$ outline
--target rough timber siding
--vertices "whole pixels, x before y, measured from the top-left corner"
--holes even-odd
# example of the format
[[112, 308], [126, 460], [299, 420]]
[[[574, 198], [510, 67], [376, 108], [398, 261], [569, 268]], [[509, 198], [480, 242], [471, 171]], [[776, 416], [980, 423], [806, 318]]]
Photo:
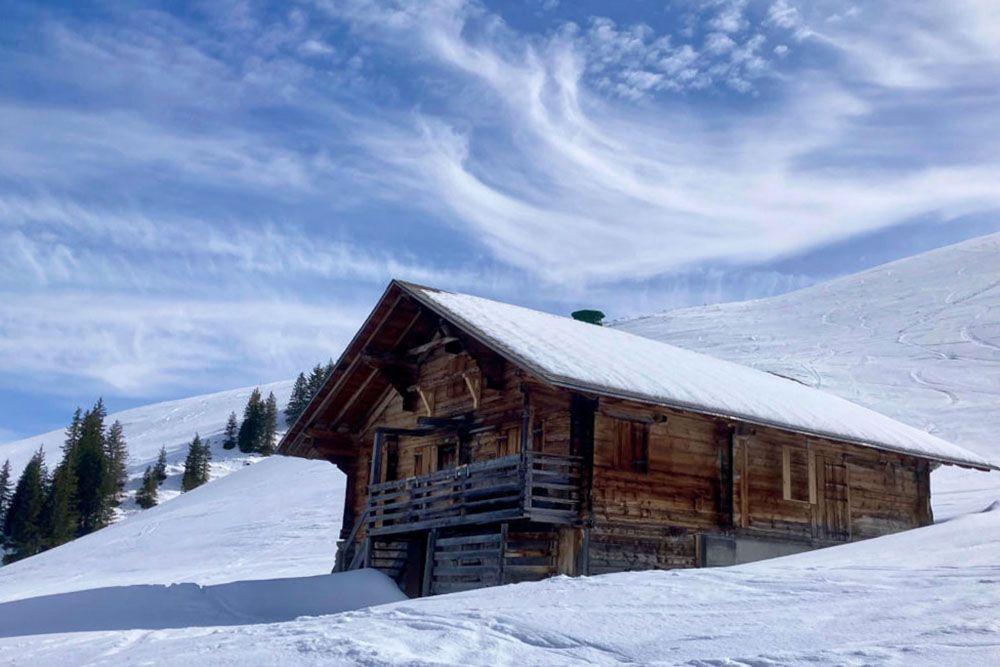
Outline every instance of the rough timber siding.
[[[588, 535], [588, 571], [592, 574], [628, 570], [692, 567], [696, 565], [696, 533], [718, 532], [729, 519], [720, 508], [725, 496], [721, 485], [720, 454], [728, 444], [728, 437], [713, 418], [611, 399], [602, 399], [594, 419], [593, 524]], [[617, 456], [617, 423], [622, 420], [633, 420], [648, 424], [648, 472], [621, 469]]]
[[[595, 417], [592, 526], [589, 533], [589, 573], [633, 569], [687, 567], [697, 564], [696, 534], [726, 534], [816, 546], [877, 536], [930, 523], [928, 463], [914, 458], [767, 428], [736, 427], [709, 416], [657, 408], [625, 401], [602, 399]], [[622, 469], [616, 455], [617, 421], [634, 420], [648, 424], [649, 470], [644, 472]], [[727, 487], [727, 466], [732, 466], [732, 488]]]
[[[929, 503], [929, 468], [926, 462], [912, 457], [802, 436], [773, 429], [760, 428], [738, 438], [734, 454], [736, 481], [734, 485], [734, 522], [739, 532], [753, 536], [825, 543], [873, 537], [927, 524], [932, 521]], [[785, 450], [790, 453], [792, 481], [790, 490], [794, 499], [785, 498]], [[808, 488], [810, 467], [814, 476], [811, 496]], [[836, 487], [841, 476], [846, 487], [841, 491]], [[837, 529], [837, 523], [843, 523], [843, 531]]]
[[[503, 389], [486, 389], [474, 361], [467, 353], [451, 354], [439, 347], [420, 365], [419, 386], [427, 402], [420, 401], [415, 411], [404, 411], [401, 397], [393, 390], [388, 390], [367, 419], [361, 435], [361, 448], [358, 459], [358, 472], [354, 480], [354, 518], [359, 517], [367, 504], [370, 464], [375, 431], [377, 427], [416, 428], [418, 417], [427, 415], [427, 406], [432, 417], [456, 416], [472, 412], [478, 421], [496, 428], [472, 436], [469, 446], [470, 462], [484, 461], [520, 452], [524, 409], [522, 384], [529, 394], [530, 412], [528, 440], [530, 449], [552, 454], [568, 454], [570, 446], [570, 393], [533, 382], [512, 366], [506, 365]], [[403, 436], [399, 438], [397, 478], [401, 479], [437, 471], [437, 446], [458, 442], [452, 434], [436, 433], [428, 436]], [[468, 374], [478, 391], [477, 408], [462, 373]], [[383, 455], [380, 479], [384, 479], [388, 459]], [[423, 463], [420, 471], [414, 469], [418, 455]], [[362, 529], [357, 537], [365, 537]]]
[[[595, 419], [595, 441], [593, 506], [595, 522], [612, 524], [617, 523], [650, 524], [697, 530], [713, 530], [718, 528], [720, 520], [719, 504], [720, 492], [719, 449], [726, 441], [720, 442], [714, 420], [708, 417], [663, 411], [622, 401], [602, 400]], [[655, 420], [665, 417], [666, 421], [649, 423], [649, 469], [646, 473], [617, 469], [615, 456], [617, 419]]]

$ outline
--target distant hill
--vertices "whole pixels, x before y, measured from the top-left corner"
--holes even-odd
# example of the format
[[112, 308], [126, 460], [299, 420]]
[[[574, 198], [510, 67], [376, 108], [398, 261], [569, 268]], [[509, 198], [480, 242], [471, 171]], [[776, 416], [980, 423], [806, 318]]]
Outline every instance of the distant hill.
[[[145, 468], [156, 460], [161, 447], [166, 447], [170, 477], [160, 490], [160, 502], [180, 494], [180, 477], [188, 444], [196, 432], [210, 441], [213, 457], [211, 478], [221, 477], [255, 459], [236, 450], [226, 451], [221, 448], [222, 435], [229, 413], [235, 411], [239, 418], [254, 387], [242, 388], [143, 406], [110, 414], [106, 421], [108, 425], [118, 419], [123, 425], [130, 456], [128, 493], [132, 493], [138, 485]], [[55, 431], [0, 445], [0, 464], [9, 457], [15, 477], [39, 447], [43, 447], [50, 468], [58, 462], [65, 436], [62, 430]], [[262, 393], [274, 392], [280, 409], [286, 404], [291, 393], [293, 381], [282, 381], [260, 386]], [[127, 500], [122, 509], [127, 513], [139, 509]], [[279, 432], [284, 428], [279, 415]], [[72, 415], [67, 414], [67, 424]]]
[[[776, 373], [844, 397], [1000, 461], [1000, 309], [1000, 233], [924, 253], [813, 287], [765, 299], [684, 309], [612, 323], [620, 329]], [[936, 507], [945, 499], [942, 494], [967, 491], [987, 484], [985, 475], [935, 474]]]

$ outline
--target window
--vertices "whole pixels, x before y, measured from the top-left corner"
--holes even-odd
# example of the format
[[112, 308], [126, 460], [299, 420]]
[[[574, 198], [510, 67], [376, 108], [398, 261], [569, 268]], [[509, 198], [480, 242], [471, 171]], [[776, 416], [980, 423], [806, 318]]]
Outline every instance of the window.
[[470, 438], [465, 438], [460, 441], [458, 448], [458, 461], [459, 465], [466, 465], [472, 462], [472, 442]]
[[397, 437], [390, 436], [386, 439], [385, 444], [386, 465], [384, 481], [394, 481], [398, 479], [399, 456], [399, 442]]
[[514, 427], [504, 430], [497, 438], [497, 456], [502, 457], [518, 454], [520, 451], [520, 427]]
[[641, 422], [621, 419], [616, 421], [616, 464], [619, 470], [627, 470], [640, 473], [647, 473], [649, 469], [649, 424]]
[[426, 471], [424, 467], [424, 457], [422, 452], [415, 452], [413, 456], [413, 476], [420, 476], [426, 474]]
[[438, 444], [437, 451], [437, 470], [455, 467], [457, 464], [457, 445], [453, 442]]
[[810, 503], [816, 503], [815, 464], [815, 459], [811, 452], [805, 448], [786, 446], [782, 448], [782, 468], [783, 498], [787, 501]]

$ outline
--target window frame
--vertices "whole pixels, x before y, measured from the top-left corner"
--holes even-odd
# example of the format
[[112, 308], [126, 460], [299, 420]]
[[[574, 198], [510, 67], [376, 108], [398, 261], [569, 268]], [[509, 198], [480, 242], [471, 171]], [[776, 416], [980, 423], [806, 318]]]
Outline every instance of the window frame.
[[645, 421], [619, 418], [615, 418], [615, 451], [614, 460], [616, 469], [637, 474], [648, 474], [650, 469], [649, 461], [650, 423]]
[[[782, 496], [784, 501], [794, 503], [809, 505], [817, 504], [817, 487], [815, 453], [808, 444], [804, 447], [796, 447], [788, 445], [782, 445]], [[807, 492], [805, 498], [797, 498], [793, 496], [792, 464], [791, 460], [793, 451], [804, 453], [806, 457]]]

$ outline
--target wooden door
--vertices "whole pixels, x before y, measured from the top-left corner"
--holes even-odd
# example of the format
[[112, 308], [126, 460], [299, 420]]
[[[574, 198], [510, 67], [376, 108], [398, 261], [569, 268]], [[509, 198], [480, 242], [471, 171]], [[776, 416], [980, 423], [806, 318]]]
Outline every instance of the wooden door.
[[844, 463], [824, 462], [823, 524], [826, 539], [846, 541], [850, 539], [850, 522], [849, 489], [847, 467]]

